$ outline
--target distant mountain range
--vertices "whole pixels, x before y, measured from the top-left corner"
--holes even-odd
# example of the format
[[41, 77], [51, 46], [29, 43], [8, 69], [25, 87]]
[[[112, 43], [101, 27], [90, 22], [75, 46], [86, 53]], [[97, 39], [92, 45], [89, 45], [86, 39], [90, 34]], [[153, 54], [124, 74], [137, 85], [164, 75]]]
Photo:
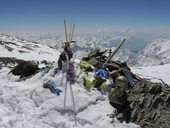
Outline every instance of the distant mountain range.
[[[82, 33], [76, 34], [74, 38], [75, 39], [77, 43], [73, 44], [72, 47], [73, 51], [77, 53], [76, 56], [80, 58], [86, 55], [91, 50], [96, 48], [100, 48], [102, 50], [109, 48], [114, 49], [123, 38], [127, 38], [126, 46], [120, 49], [120, 50], [113, 59], [116, 60], [125, 61], [127, 62], [129, 66], [140, 66], [161, 65], [170, 63], [170, 39], [166, 38], [160, 38], [152, 39], [153, 37], [148, 38], [146, 34], [145, 36], [141, 32], [141, 37], [139, 33], [134, 33], [130, 31], [114, 32], [103, 31], [99, 31], [99, 32], [86, 34]], [[15, 56], [22, 60], [22, 58], [33, 59], [33, 55], [40, 56], [39, 59], [47, 59], [48, 61], [48, 56], [52, 55], [53, 57], [54, 55], [54, 60], [52, 61], [56, 61], [56, 55], [58, 56], [61, 49], [62, 42], [64, 42], [64, 36], [60, 34], [59, 34], [55, 36], [52, 34], [39, 35], [29, 36], [25, 37], [25, 39], [21, 39], [1, 34], [0, 37], [0, 42], [1, 56]], [[132, 47], [136, 47], [136, 49], [129, 49], [130, 45]], [[140, 45], [135, 46], [135, 41], [137, 45], [137, 41]], [[145, 42], [142, 45], [138, 42], [143, 42], [141, 41]], [[31, 40], [32, 41], [27, 41], [27, 40]]]
[[[112, 47], [116, 46], [120, 38], [122, 37], [127, 39], [126, 43], [124, 47], [130, 50], [135, 51], [139, 49], [139, 48], [143, 48], [149, 41], [155, 38], [155, 35], [153, 35], [149, 33], [139, 32], [135, 32], [131, 30], [114, 31], [112, 30], [99, 30], [95, 32], [83, 32], [75, 33], [73, 39], [75, 40], [82, 45], [90, 45], [94, 43], [99, 46], [106, 47]], [[14, 35], [16, 36], [30, 41], [34, 41], [47, 44], [54, 45], [52, 44], [60, 45], [61, 43], [61, 42], [65, 41], [65, 39], [64, 32], [62, 33], [55, 33], [37, 34], [32, 34], [28, 33], [24, 34], [25, 33], [19, 34]]]

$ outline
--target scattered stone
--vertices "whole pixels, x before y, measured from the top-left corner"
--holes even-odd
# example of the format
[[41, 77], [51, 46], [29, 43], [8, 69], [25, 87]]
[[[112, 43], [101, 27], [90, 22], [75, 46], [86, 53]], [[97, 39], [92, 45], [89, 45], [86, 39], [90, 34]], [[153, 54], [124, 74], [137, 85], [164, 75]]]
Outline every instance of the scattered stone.
[[14, 49], [10, 47], [5, 45], [5, 49], [6, 49], [11, 52], [13, 49], [14, 51]]
[[0, 45], [4, 45], [4, 42], [2, 41], [0, 41]]
[[25, 46], [20, 47], [22, 48], [33, 51], [33, 49], [29, 47]]
[[20, 46], [15, 43], [11, 42], [5, 42], [5, 44], [9, 44], [10, 45], [11, 44], [16, 46]]
[[123, 113], [119, 113], [116, 117], [118, 120], [122, 120], [123, 116]]
[[28, 51], [18, 50], [18, 52], [23, 53], [30, 53]]
[[44, 60], [40, 63], [44, 63], [46, 65], [49, 63], [45, 60]]

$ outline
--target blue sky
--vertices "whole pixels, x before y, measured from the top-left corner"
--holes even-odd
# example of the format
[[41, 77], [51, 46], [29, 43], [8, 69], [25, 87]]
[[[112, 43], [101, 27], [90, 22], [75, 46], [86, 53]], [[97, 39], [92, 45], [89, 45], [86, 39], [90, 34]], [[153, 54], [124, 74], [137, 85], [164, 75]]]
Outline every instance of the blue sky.
[[105, 29], [131, 29], [147, 31], [158, 31], [166, 33], [166, 32], [170, 32], [170, 0], [0, 0], [0, 32], [15, 32], [19, 31], [23, 32], [32, 31], [39, 32], [44, 31], [55, 31], [63, 29], [63, 20], [66, 19], [69, 21], [73, 20], [73, 21], [80, 30]]

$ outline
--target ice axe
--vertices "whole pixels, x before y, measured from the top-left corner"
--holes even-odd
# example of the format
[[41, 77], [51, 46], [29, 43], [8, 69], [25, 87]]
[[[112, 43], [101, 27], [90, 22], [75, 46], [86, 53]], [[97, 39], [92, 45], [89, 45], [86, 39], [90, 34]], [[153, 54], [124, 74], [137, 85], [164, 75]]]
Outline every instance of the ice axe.
[[109, 62], [110, 62], [114, 55], [115, 55], [125, 42], [127, 40], [125, 39], [121, 42], [120, 43], [113, 53], [110, 55], [104, 64], [104, 65]]

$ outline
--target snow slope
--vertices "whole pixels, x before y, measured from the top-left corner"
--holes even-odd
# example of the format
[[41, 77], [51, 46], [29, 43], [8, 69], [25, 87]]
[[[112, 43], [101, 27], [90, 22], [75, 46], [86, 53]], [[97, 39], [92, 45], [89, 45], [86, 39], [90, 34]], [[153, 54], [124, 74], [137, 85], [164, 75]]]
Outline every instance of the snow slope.
[[170, 64], [165, 64], [167, 65], [156, 66], [140, 67], [133, 67], [131, 68], [133, 73], [135, 73], [142, 77], [143, 78], [147, 78], [154, 82], [162, 82], [162, 79], [165, 83], [166, 84], [170, 85]]
[[46, 60], [51, 61], [58, 60], [58, 55], [59, 57], [60, 52], [44, 44], [40, 44], [35, 42], [32, 42], [20, 39], [6, 35], [4, 35], [0, 34], [0, 57], [16, 57], [17, 59], [30, 60], [34, 60], [39, 61]]
[[[115, 119], [113, 124], [111, 118], [107, 115], [112, 113], [114, 109], [108, 102], [107, 97], [103, 96], [97, 91], [92, 91], [90, 92], [85, 89], [84, 88], [81, 81], [81, 76], [78, 80], [78, 83], [72, 85], [75, 99], [77, 116], [76, 114], [77, 122], [77, 126], [75, 126], [74, 119], [74, 113], [70, 97], [68, 91], [67, 103], [67, 107], [63, 107], [64, 99], [64, 85], [60, 86], [62, 74], [59, 74], [52, 78], [49, 73], [43, 76], [42, 75], [42, 71], [33, 77], [25, 81], [19, 82], [14, 82], [19, 78], [8, 73], [9, 69], [5, 68], [1, 70], [0, 77], [0, 127], [3, 128], [101, 128], [105, 127], [110, 128], [135, 128], [140, 127], [132, 123], [127, 124], [125, 123], [121, 123]], [[63, 91], [59, 97], [51, 93], [49, 90], [42, 87], [43, 83], [45, 79], [50, 79], [55, 81], [58, 85], [58, 87]]]

